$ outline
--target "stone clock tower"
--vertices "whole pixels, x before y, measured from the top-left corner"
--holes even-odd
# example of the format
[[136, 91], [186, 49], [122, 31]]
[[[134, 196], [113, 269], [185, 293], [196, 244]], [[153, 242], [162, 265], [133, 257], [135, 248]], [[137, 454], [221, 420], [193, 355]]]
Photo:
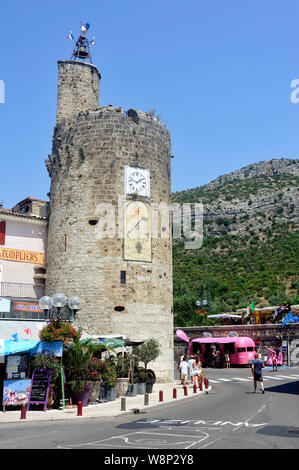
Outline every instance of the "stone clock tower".
[[58, 84], [57, 121], [54, 131], [52, 151], [46, 163], [51, 180], [49, 230], [48, 236], [46, 293], [51, 296], [56, 292], [63, 292], [66, 296], [79, 295], [85, 303], [76, 318], [76, 323], [90, 334], [124, 334], [133, 341], [142, 341], [154, 336], [160, 343], [162, 352], [159, 358], [149, 366], [155, 371], [158, 382], [173, 381], [173, 322], [172, 299], [172, 251], [171, 228], [168, 209], [170, 204], [170, 136], [165, 126], [150, 114], [132, 109], [125, 112], [121, 107], [99, 107], [99, 86], [101, 75], [93, 64], [76, 60], [58, 61]]

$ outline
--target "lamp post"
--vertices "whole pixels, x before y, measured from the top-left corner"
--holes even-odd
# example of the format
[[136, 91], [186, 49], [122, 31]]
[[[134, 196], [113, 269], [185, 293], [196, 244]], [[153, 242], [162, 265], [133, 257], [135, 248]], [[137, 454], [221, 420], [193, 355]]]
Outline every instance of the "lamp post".
[[[44, 310], [45, 314], [45, 319], [49, 318], [49, 322], [54, 321], [59, 326], [59, 321], [74, 321], [77, 311], [82, 307], [82, 301], [79, 296], [72, 296], [68, 302], [66, 296], [62, 293], [55, 293], [52, 298], [48, 296], [44, 296], [40, 298], [39, 303], [40, 307]], [[61, 384], [62, 398], [63, 410], [65, 407], [64, 384], [64, 377], [62, 361], [62, 356], [61, 361], [60, 367], [61, 371]]]
[[51, 321], [55, 320], [59, 322], [60, 320], [67, 321], [74, 321], [77, 312], [82, 306], [82, 301], [80, 297], [76, 295], [71, 297], [67, 302], [66, 296], [62, 293], [55, 293], [52, 298], [48, 296], [44, 296], [40, 298], [39, 303], [40, 307], [44, 310], [45, 314], [45, 320], [49, 315], [49, 320]]

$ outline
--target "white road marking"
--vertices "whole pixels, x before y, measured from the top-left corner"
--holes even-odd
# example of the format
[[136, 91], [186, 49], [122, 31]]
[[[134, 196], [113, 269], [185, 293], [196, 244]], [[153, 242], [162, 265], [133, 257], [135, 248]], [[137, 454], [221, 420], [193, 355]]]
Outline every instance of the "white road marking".
[[243, 378], [242, 378], [233, 378], [234, 380], [245, 381], [247, 382], [251, 380]]
[[225, 382], [230, 382], [233, 380], [231, 379], [219, 378], [217, 379]]
[[276, 376], [276, 377], [285, 378], [283, 379], [297, 380], [297, 377], [293, 376], [278, 376], [280, 375]]
[[263, 377], [275, 380], [282, 380], [282, 378], [275, 377], [269, 376], [263, 376]]
[[219, 380], [209, 379], [209, 383], [220, 383]]

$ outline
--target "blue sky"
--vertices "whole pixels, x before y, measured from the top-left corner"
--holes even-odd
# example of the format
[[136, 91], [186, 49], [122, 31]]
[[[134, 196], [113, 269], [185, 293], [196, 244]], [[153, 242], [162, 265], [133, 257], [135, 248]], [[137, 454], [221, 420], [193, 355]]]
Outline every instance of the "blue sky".
[[0, 78], [5, 83], [5, 102], [0, 104], [1, 200], [7, 208], [28, 196], [47, 200], [50, 182], [44, 163], [51, 150], [52, 136], [55, 123], [57, 82], [57, 60], [70, 58], [73, 44], [65, 38], [71, 29], [76, 37], [80, 30], [81, 20], [91, 24], [89, 37], [96, 36], [96, 47], [92, 49], [93, 61], [102, 75], [100, 104], [105, 106], [109, 104], [146, 111], [155, 108], [171, 132], [172, 144], [172, 190], [176, 191], [202, 185], [221, 175], [255, 162], [281, 157], [299, 158], [299, 105], [291, 102], [291, 81], [299, 77], [299, 4], [297, 0], [274, 1], [270, 0], [187, 0], [183, 2], [176, 0], [90, 0], [86, 2], [71, 0], [11, 1], [1, 5], [1, 33]]

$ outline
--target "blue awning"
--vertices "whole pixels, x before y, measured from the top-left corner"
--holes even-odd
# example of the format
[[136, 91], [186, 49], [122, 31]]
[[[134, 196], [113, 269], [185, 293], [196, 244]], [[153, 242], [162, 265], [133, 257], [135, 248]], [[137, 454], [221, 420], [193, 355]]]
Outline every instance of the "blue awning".
[[4, 356], [13, 354], [17, 354], [23, 352], [27, 352], [35, 348], [36, 346], [40, 341], [26, 340], [20, 340], [16, 341], [11, 339], [9, 339], [0, 342], [0, 356]]

